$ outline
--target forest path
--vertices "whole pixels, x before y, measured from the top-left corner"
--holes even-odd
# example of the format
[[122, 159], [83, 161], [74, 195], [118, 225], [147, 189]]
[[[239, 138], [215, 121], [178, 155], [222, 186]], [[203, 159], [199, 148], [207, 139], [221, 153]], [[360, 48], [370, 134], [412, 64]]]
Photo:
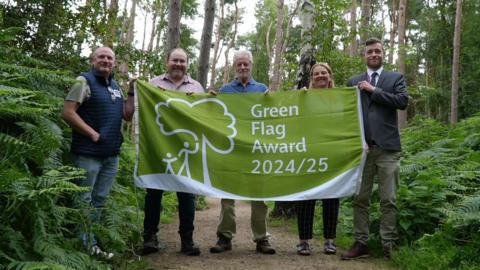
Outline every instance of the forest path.
[[312, 240], [312, 256], [300, 256], [296, 254], [296, 245], [298, 241], [298, 237], [289, 226], [275, 227], [269, 226], [268, 231], [272, 235], [271, 243], [277, 252], [273, 255], [263, 255], [255, 252], [255, 245], [252, 240], [252, 235], [250, 227], [250, 202], [236, 201], [236, 209], [237, 233], [232, 241], [233, 245], [233, 250], [218, 254], [211, 254], [208, 249], [216, 243], [216, 231], [220, 210], [220, 199], [207, 198], [207, 210], [196, 211], [194, 240], [200, 248], [202, 253], [197, 257], [186, 256], [180, 253], [180, 241], [178, 233], [178, 218], [174, 217], [175, 221], [170, 224], [160, 224], [159, 240], [167, 244], [167, 249], [144, 257], [149, 261], [155, 269], [213, 269], [217, 270], [230, 269], [239, 269], [243, 270], [256, 269], [274, 270], [287, 269], [323, 269], [327, 270], [340, 269], [371, 270], [392, 269], [383, 258], [370, 258], [353, 261], [341, 261], [339, 255], [346, 251], [341, 249], [335, 255], [324, 255], [322, 242], [317, 239]]

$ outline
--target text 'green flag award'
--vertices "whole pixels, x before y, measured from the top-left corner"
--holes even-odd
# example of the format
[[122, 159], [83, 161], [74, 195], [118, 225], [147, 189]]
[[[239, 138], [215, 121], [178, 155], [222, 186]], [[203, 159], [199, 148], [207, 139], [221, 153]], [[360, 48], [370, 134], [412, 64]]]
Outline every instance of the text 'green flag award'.
[[139, 80], [136, 84], [137, 161], [135, 172], [136, 185], [142, 187], [199, 194], [215, 197], [250, 200], [282, 200], [286, 201], [325, 198], [337, 198], [353, 194], [359, 186], [365, 153], [362, 147], [364, 143], [358, 93], [354, 88], [341, 88], [301, 91], [288, 91], [271, 93], [267, 95], [260, 93], [234, 94], [195, 94], [188, 96], [183, 92], [165, 91]]

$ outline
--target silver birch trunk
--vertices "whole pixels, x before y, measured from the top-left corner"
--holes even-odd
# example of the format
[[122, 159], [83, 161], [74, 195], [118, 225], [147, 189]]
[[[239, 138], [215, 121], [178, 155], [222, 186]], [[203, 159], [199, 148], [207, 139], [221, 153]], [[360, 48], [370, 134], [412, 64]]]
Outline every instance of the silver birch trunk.
[[[406, 45], [406, 2], [407, 0], [400, 0], [399, 5], [399, 20], [398, 29], [399, 51], [398, 60], [399, 72], [406, 75], [406, 63], [405, 65], [406, 49], [405, 47]], [[398, 110], [398, 124], [399, 128], [403, 128], [407, 126], [407, 110]]]
[[296, 84], [297, 89], [300, 89], [304, 87], [308, 87], [309, 81], [309, 72], [311, 67], [316, 62], [314, 54], [314, 49], [312, 43], [312, 34], [313, 24], [314, 8], [313, 4], [309, 0], [305, 0], [302, 5], [300, 11], [300, 19], [302, 27], [301, 36], [302, 47], [300, 53], [300, 57], [299, 68], [297, 73]]
[[[298, 90], [304, 87], [308, 87], [309, 79], [309, 72], [312, 65], [315, 64], [315, 58], [312, 43], [312, 32], [314, 20], [313, 21], [314, 11], [314, 6], [310, 1], [306, 0], [302, 3], [300, 10], [300, 19], [302, 27], [301, 37], [302, 45], [300, 56], [299, 68], [297, 73], [296, 86]], [[295, 210], [295, 202], [276, 201], [274, 208], [271, 213], [271, 216], [276, 217], [294, 217], [296, 213]]]
[[450, 123], [452, 126], [456, 124], [458, 120], [458, 85], [459, 69], [460, 47], [461, 27], [462, 5], [463, 5], [462, 0], [457, 0], [456, 5], [456, 12], [455, 27], [453, 47], [452, 75], [451, 94], [451, 104]]
[[272, 71], [269, 84], [269, 89], [272, 91], [277, 91], [279, 87], [280, 80], [281, 64], [282, 51], [283, 35], [284, 11], [284, 0], [277, 0], [277, 16], [276, 25], [274, 53], [274, 59], [272, 67]]
[[145, 11], [145, 17], [143, 29], [142, 48], [141, 46], [142, 51], [146, 50], [145, 49], [146, 35], [147, 20], [149, 13], [147, 9]]

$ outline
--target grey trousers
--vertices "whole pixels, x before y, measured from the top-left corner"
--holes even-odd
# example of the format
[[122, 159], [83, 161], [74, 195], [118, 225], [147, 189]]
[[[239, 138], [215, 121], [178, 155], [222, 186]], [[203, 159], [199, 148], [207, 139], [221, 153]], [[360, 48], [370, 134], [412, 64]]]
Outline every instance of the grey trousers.
[[398, 210], [396, 204], [396, 193], [399, 183], [400, 151], [394, 151], [384, 150], [376, 146], [372, 146], [367, 155], [366, 163], [363, 172], [361, 187], [358, 195], [354, 196], [353, 207], [353, 215], [355, 239], [361, 243], [366, 244], [369, 234], [369, 210], [375, 174], [378, 178], [381, 216], [380, 229], [380, 234], [382, 241], [382, 245], [391, 245], [393, 241], [397, 240], [396, 223], [396, 215]]
[[[268, 239], [267, 226], [266, 221], [268, 212], [268, 208], [264, 201], [251, 201], [251, 227], [254, 241], [256, 242], [261, 240]], [[236, 232], [235, 211], [235, 201], [230, 199], [221, 199], [221, 210], [219, 224], [217, 230], [217, 235], [220, 236], [221, 235], [231, 240]]]

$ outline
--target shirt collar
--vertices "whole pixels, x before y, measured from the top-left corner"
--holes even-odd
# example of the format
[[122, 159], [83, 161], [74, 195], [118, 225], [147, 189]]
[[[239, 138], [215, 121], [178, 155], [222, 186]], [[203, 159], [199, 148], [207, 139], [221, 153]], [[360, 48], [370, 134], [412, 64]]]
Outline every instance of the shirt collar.
[[[188, 75], [190, 74], [185, 74], [182, 79], [182, 84], [186, 84], [193, 83], [193, 82], [190, 76]], [[160, 79], [170, 81], [168, 82], [174, 83], [171, 79], [169, 74], [168, 73], [164, 73], [166, 74], [161, 75]]]
[[378, 74], [378, 78], [380, 76], [383, 70], [383, 66], [382, 65], [379, 69], [375, 70], [368, 68], [367, 71], [368, 78], [371, 78], [372, 74], [372, 73], [376, 72]]
[[[251, 78], [247, 81], [246, 85], [253, 84], [257, 83], [256, 82], [253, 78]], [[242, 85], [243, 87], [243, 84], [236, 78], [234, 81], [236, 85]]]
[[[97, 77], [104, 79], [104, 78], [100, 73], [99, 71], [92, 67], [91, 69], [94, 76]], [[112, 74], [111, 72], [107, 79], [108, 83], [110, 83], [114, 76], [114, 75], [113, 71]]]

